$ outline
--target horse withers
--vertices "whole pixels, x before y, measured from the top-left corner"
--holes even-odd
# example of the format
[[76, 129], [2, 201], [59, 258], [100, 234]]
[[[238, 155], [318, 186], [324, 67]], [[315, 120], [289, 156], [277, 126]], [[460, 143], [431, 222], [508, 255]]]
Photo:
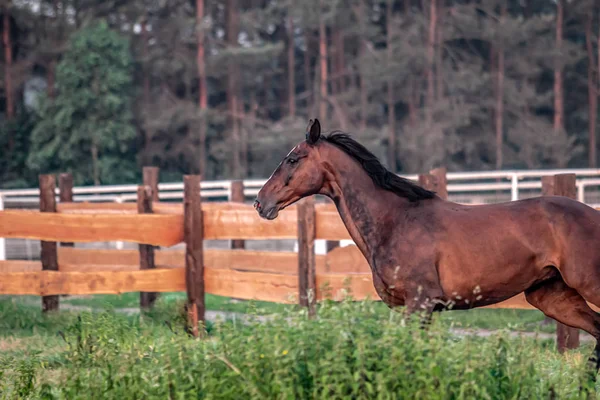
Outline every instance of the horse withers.
[[259, 192], [254, 206], [262, 218], [274, 219], [282, 209], [307, 196], [321, 194], [333, 200], [350, 235], [370, 265], [376, 292], [389, 307], [405, 306], [408, 313], [423, 310], [428, 316], [434, 310], [475, 308], [501, 302], [523, 292], [528, 302], [548, 316], [566, 325], [584, 330], [596, 338], [597, 345], [590, 360], [597, 371], [600, 366], [600, 315], [591, 309], [585, 301], [600, 307], [600, 222], [600, 212], [580, 202], [564, 197], [547, 196], [490, 205], [467, 206], [443, 200], [435, 194], [387, 170], [369, 150], [345, 133], [339, 131], [322, 136], [319, 120], [311, 120], [305, 138], [288, 153]]

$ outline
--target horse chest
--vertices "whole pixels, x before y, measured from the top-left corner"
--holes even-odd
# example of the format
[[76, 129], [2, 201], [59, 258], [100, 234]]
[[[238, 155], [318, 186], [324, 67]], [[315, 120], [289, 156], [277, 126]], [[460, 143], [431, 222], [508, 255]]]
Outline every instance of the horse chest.
[[405, 295], [404, 286], [400, 283], [393, 284], [394, 282], [385, 281], [376, 273], [378, 272], [373, 272], [373, 282], [375, 289], [382, 301], [391, 307], [394, 306], [401, 306], [405, 304]]
[[406, 293], [405, 288], [405, 281], [402, 276], [401, 266], [392, 264], [384, 265], [376, 261], [372, 261], [373, 279], [373, 283], [376, 290], [383, 302], [390, 306], [404, 305]]

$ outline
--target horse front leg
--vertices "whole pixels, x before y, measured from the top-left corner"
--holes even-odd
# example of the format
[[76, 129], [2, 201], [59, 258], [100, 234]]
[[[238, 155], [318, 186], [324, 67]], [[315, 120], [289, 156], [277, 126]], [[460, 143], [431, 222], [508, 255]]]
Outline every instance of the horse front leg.
[[420, 328], [426, 330], [429, 328], [432, 320], [433, 312], [437, 309], [439, 304], [441, 304], [443, 295], [441, 288], [430, 287], [425, 290], [423, 285], [416, 287], [416, 290], [411, 290], [407, 291], [406, 306], [406, 313], [409, 318], [415, 315], [418, 315], [420, 319]]

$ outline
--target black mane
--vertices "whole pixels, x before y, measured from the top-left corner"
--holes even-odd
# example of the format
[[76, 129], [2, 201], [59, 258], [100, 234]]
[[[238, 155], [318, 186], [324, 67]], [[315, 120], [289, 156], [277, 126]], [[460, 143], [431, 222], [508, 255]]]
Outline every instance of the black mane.
[[377, 158], [377, 157], [361, 144], [351, 138], [349, 134], [339, 131], [335, 131], [326, 136], [320, 136], [323, 140], [336, 146], [342, 150], [358, 162], [377, 186], [390, 191], [412, 202], [425, 199], [430, 199], [434, 197], [435, 193], [421, 187], [407, 179], [400, 177], [386, 169]]

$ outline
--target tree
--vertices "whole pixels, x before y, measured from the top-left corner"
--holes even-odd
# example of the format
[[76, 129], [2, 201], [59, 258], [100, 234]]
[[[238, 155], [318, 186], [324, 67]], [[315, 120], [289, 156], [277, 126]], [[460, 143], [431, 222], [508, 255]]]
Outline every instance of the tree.
[[[556, 64], [554, 68], [554, 130], [557, 131], [564, 129], [564, 121], [563, 76], [563, 61], [558, 57], [556, 57]], [[564, 11], [563, 0], [557, 0], [556, 3], [557, 8], [556, 15], [556, 51], [559, 55], [562, 49], [563, 37]]]
[[[12, 82], [13, 80], [11, 72], [13, 63], [13, 44], [11, 38], [11, 34], [12, 20], [10, 12], [11, 8], [11, 4], [8, 0], [3, 7], [3, 21], [2, 19], [3, 33], [4, 61], [5, 61], [4, 82], [6, 97], [6, 115], [8, 120], [12, 121], [15, 115], [14, 98], [13, 86]], [[12, 147], [12, 138], [9, 142], [9, 147]]]
[[206, 113], [208, 106], [208, 97], [207, 82], [205, 60], [205, 38], [203, 22], [204, 16], [204, 0], [197, 0], [196, 3], [197, 41], [197, 63], [199, 83], [199, 111], [201, 115], [201, 118], [199, 130], [199, 161], [198, 169], [201, 174], [206, 174]]
[[132, 62], [128, 41], [109, 28], [106, 22], [101, 21], [79, 31], [72, 37], [68, 50], [57, 67], [56, 86], [57, 92], [54, 99], [46, 98], [41, 100], [39, 119], [32, 133], [32, 148], [27, 162], [31, 169], [41, 172], [71, 171], [77, 184], [92, 183], [96, 184], [117, 182], [123, 179], [132, 179], [136, 176], [134, 145], [136, 135], [131, 108]]

